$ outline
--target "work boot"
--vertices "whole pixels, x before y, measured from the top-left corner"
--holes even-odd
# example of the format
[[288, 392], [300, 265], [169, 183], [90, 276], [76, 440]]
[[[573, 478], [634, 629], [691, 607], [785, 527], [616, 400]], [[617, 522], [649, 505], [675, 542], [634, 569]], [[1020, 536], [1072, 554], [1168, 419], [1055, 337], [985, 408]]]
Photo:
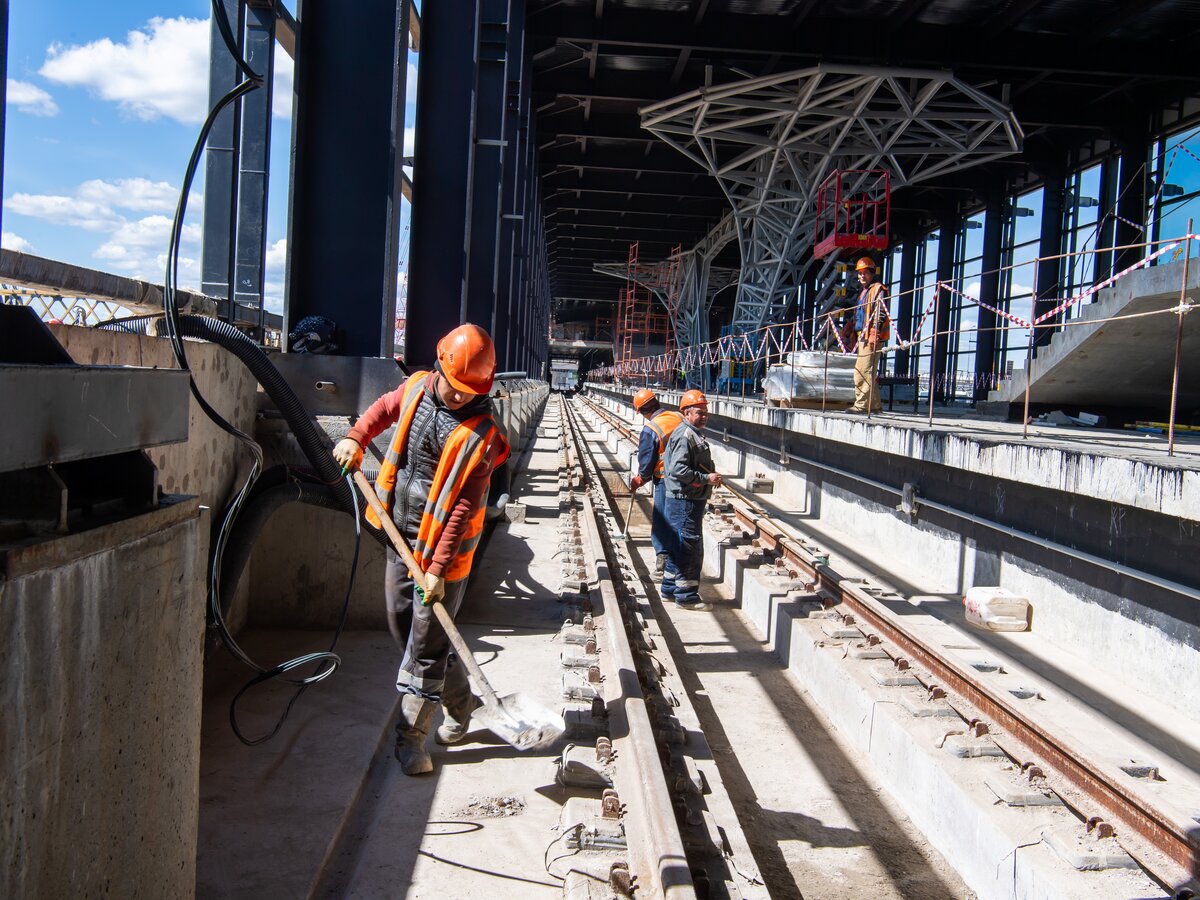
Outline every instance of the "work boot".
[[660, 553], [656, 555], [656, 560], [654, 574], [660, 576], [664, 573], [667, 557], [666, 553]]
[[473, 711], [482, 705], [482, 701], [469, 693], [465, 702], [460, 708], [452, 707], [443, 697], [444, 722], [435, 733], [435, 741], [440, 745], [449, 745], [458, 743], [467, 735]]
[[400, 711], [396, 726], [397, 734], [395, 748], [395, 755], [401, 766], [403, 773], [409, 776], [428, 773], [433, 770], [432, 760], [425, 746], [426, 739], [437, 707], [435, 702], [413, 694], [405, 693], [402, 697]]

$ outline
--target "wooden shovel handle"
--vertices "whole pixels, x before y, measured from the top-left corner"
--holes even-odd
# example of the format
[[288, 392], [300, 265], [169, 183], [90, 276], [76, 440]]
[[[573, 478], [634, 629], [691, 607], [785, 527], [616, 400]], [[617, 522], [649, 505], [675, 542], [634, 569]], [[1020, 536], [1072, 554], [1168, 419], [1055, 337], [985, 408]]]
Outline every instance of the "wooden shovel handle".
[[[405, 563], [414, 581], [425, 590], [426, 576], [415, 559], [406, 541], [396, 526], [390, 514], [384, 507], [370, 483], [359, 469], [354, 474], [354, 480], [370, 506], [375, 512], [394, 547]], [[497, 696], [443, 604], [437, 600], [429, 604], [445, 631], [458, 658], [466, 667], [484, 696], [485, 702], [494, 705], [499, 703]]]

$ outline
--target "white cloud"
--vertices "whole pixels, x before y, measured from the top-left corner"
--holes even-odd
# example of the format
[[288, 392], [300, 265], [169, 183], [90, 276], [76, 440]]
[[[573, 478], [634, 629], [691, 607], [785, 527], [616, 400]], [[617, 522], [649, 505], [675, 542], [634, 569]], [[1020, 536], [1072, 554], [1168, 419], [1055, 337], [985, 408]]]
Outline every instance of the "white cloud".
[[265, 268], [269, 271], [277, 269], [282, 269], [286, 262], [287, 244], [286, 238], [281, 238], [272, 244], [268, 245], [265, 258]]
[[415, 127], [409, 126], [404, 129], [403, 152], [403, 156], [413, 156], [415, 152]]
[[115, 43], [107, 38], [77, 46], [52, 45], [40, 72], [43, 77], [66, 86], [85, 87], [102, 99], [117, 103], [122, 110], [142, 120], [153, 120], [164, 116], [186, 124], [200, 123], [206, 115], [209, 59], [209, 25], [207, 20], [182, 18], [156, 18], [149, 21], [147, 30], [130, 30], [124, 43]]
[[274, 62], [274, 74], [272, 104], [272, 111], [274, 116], [286, 120], [290, 120], [292, 112], [294, 67], [293, 61], [278, 45], [275, 49]]
[[418, 70], [418, 66], [412, 61], [411, 56], [407, 65], [406, 80], [406, 103], [415, 103], [417, 94]]
[[0, 234], [0, 244], [4, 249], [8, 249], [23, 253], [30, 253], [34, 251], [34, 247], [24, 238], [12, 232], [4, 231]]
[[58, 107], [49, 93], [33, 84], [9, 78], [6, 87], [6, 97], [8, 104], [14, 106], [20, 111], [36, 116], [51, 117], [57, 115], [59, 111]]
[[[125, 223], [114, 231], [107, 242], [95, 251], [94, 255], [100, 258], [116, 259], [127, 258], [131, 249], [142, 250], [151, 249], [160, 250], [166, 247], [170, 237], [172, 218], [159, 215], [154, 215], [132, 222]], [[197, 224], [185, 224], [180, 241], [185, 244], [199, 243], [203, 229]]]
[[135, 177], [111, 182], [95, 179], [82, 183], [76, 193], [80, 199], [141, 212], [173, 212], [178, 202], [178, 189], [167, 182], [153, 182], [145, 178]]
[[967, 287], [963, 292], [967, 297], [977, 301], [981, 295], [981, 282], [974, 282]]
[[59, 225], [66, 225], [94, 231], [106, 231], [120, 226], [125, 220], [111, 209], [107, 204], [84, 200], [74, 197], [17, 193], [5, 200], [5, 208], [10, 213], [38, 218]]

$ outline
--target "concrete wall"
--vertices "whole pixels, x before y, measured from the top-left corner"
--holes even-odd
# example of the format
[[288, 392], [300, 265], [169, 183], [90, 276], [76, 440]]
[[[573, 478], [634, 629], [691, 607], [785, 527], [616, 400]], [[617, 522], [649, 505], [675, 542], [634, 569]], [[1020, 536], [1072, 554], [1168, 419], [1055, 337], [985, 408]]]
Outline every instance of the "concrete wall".
[[0, 897], [153, 898], [192, 896], [195, 880], [207, 522], [193, 498], [109, 526], [3, 553], [4, 577], [0, 585], [0, 727]]
[[[189, 402], [188, 442], [147, 450], [151, 460], [159, 469], [160, 486], [166, 494], [188, 494], [197, 496], [201, 504], [220, 511], [244, 478], [252, 459], [237, 440], [213, 424], [193, 398]], [[253, 433], [257, 404], [258, 383], [241, 362], [217, 345], [188, 340], [187, 351], [193, 377], [201, 393], [217, 412], [245, 433]], [[177, 367], [167, 339], [67, 325], [50, 325], [53, 334], [77, 363], [88, 365], [123, 365], [169, 368]], [[244, 583], [230, 612], [229, 625], [236, 634], [247, 618], [247, 587]]]

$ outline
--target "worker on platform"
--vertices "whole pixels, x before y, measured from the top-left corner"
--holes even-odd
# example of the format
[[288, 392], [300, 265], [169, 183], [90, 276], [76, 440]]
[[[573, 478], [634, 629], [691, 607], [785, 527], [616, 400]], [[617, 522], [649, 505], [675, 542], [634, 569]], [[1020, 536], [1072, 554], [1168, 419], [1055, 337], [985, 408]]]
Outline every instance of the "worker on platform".
[[691, 610], [710, 610], [712, 605], [700, 599], [699, 591], [703, 552], [703, 519], [706, 505], [713, 488], [721, 484], [721, 476], [715, 472], [709, 444], [702, 434], [708, 418], [707, 400], [702, 392], [693, 389], [685, 392], [680, 399], [681, 422], [674, 430], [666, 443], [664, 454], [664, 479], [665, 509], [672, 533], [661, 589], [663, 599], [673, 599], [678, 607]]
[[887, 313], [888, 295], [886, 287], [876, 280], [875, 264], [871, 258], [864, 256], [858, 260], [855, 267], [861, 288], [855, 312], [855, 330], [858, 336], [857, 357], [854, 374], [855, 400], [850, 412], [877, 413], [882, 408], [876, 375], [880, 353], [890, 336], [890, 320]]
[[667, 440], [683, 419], [680, 413], [660, 408], [656, 395], [650, 390], [645, 388], [638, 391], [633, 398], [634, 410], [644, 417], [646, 421], [639, 439], [637, 472], [630, 481], [631, 490], [635, 491], [648, 482], [653, 484], [653, 508], [651, 520], [651, 541], [656, 557], [655, 575], [662, 575], [665, 569], [667, 549], [671, 539], [671, 527], [665, 516], [664, 472], [663, 455]]
[[[471, 693], [464, 666], [451, 656], [449, 640], [428, 605], [439, 601], [453, 617], [460, 607], [482, 528], [491, 471], [508, 457], [509, 447], [494, 418], [489, 395], [495, 372], [495, 350], [488, 332], [474, 324], [463, 324], [438, 341], [436, 370], [414, 372], [400, 387], [375, 401], [334, 449], [334, 458], [349, 471], [361, 466], [364, 445], [396, 423], [396, 430], [376, 481], [376, 490], [421, 565], [424, 584], [416, 585], [401, 557], [388, 549], [384, 591], [390, 616], [412, 610], [412, 622], [396, 683], [401, 698], [395, 753], [406, 776], [432, 772], [433, 764], [425, 744], [439, 700], [445, 708], [445, 721], [435, 736], [439, 744], [455, 743], [465, 736], [472, 712], [481, 704]], [[381, 526], [372, 510], [367, 519]]]

